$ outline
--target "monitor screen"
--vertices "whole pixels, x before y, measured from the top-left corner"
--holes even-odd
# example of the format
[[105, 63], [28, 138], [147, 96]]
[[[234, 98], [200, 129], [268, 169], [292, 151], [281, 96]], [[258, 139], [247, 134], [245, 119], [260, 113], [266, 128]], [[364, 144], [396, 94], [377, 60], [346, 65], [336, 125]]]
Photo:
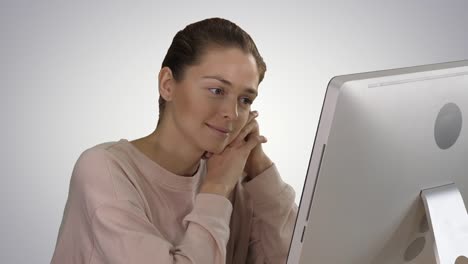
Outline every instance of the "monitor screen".
[[329, 83], [310, 160], [287, 263], [354, 264], [374, 263], [378, 264], [421, 263], [463, 263], [468, 255], [468, 217], [465, 206], [468, 201], [468, 61], [453, 62], [333, 77]]

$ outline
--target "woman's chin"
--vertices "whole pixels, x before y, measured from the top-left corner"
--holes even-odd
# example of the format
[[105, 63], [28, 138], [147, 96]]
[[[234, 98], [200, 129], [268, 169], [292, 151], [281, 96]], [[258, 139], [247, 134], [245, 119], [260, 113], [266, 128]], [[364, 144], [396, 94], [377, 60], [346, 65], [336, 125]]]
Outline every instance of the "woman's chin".
[[211, 152], [210, 153], [218, 155], [222, 153], [224, 149], [210, 149], [212, 150], [207, 150], [207, 152]]
[[224, 150], [226, 146], [225, 144], [220, 144], [216, 146], [212, 146], [205, 151], [212, 153], [213, 154], [217, 154], [217, 155], [222, 153]]

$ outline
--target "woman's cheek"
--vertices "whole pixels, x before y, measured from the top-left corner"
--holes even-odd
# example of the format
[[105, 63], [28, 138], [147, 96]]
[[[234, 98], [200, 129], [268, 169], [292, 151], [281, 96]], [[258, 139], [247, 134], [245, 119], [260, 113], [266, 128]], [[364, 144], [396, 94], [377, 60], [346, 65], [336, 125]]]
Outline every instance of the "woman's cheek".
[[231, 132], [231, 136], [229, 140], [229, 144], [235, 140], [239, 134], [241, 130], [242, 129], [236, 129], [232, 134]]

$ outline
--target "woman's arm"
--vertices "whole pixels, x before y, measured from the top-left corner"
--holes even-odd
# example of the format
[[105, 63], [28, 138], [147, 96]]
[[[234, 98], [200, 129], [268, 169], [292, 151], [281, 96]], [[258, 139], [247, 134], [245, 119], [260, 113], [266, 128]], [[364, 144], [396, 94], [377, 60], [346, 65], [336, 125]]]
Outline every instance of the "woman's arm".
[[[292, 187], [285, 183], [281, 178], [275, 165], [264, 152], [261, 144], [258, 144], [250, 153], [244, 169], [247, 176], [243, 185], [253, 201], [253, 219], [247, 263], [254, 264], [275, 263], [282, 264], [286, 263], [287, 256], [297, 214], [298, 209], [295, 203], [295, 193]], [[242, 138], [246, 135], [255, 137], [259, 136], [259, 127], [258, 123], [255, 119], [251, 119], [250, 125], [246, 126], [240, 136]], [[254, 116], [258, 116], [257, 112]]]
[[[78, 160], [72, 175], [69, 194], [54, 254], [51, 263], [129, 263], [150, 264], [159, 263], [163, 264], [176, 263], [225, 263], [227, 242], [229, 238], [229, 223], [232, 210], [232, 206], [229, 200], [219, 195], [203, 193], [196, 196], [193, 209], [183, 220], [185, 231], [181, 240], [174, 244], [168, 241], [164, 235], [166, 230], [160, 230], [150, 220], [151, 214], [145, 210], [144, 200], [134, 185], [124, 174], [120, 175], [118, 165], [112, 165], [112, 159], [105, 150], [98, 149], [85, 152]], [[172, 213], [166, 209], [158, 213], [170, 215]]]
[[292, 187], [284, 182], [281, 178], [274, 163], [263, 172], [253, 177], [253, 179], [243, 184], [253, 201], [253, 219], [247, 264], [267, 263], [271, 264], [275, 263], [282, 264], [286, 263], [286, 260], [292, 235], [298, 208], [295, 202], [295, 193]]
[[127, 201], [120, 201], [98, 208], [92, 221], [92, 230], [94, 238], [94, 251], [91, 257], [95, 263], [159, 263], [163, 264], [176, 263], [225, 263], [226, 246], [229, 235], [230, 203], [225, 198], [218, 195], [201, 194], [196, 197], [195, 206], [192, 212], [184, 218], [184, 224], [187, 228], [182, 240], [176, 244], [172, 244], [165, 239], [161, 232], [150, 223], [142, 210]]

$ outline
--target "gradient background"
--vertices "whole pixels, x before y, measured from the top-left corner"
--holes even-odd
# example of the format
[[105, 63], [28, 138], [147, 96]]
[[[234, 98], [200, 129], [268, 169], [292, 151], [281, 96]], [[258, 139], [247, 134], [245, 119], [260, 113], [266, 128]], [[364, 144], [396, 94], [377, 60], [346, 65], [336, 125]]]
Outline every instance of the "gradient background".
[[1, 1], [0, 5], [0, 30], [1, 138], [4, 144], [0, 151], [2, 180], [0, 196], [2, 202], [0, 259], [1, 263], [49, 263], [53, 252], [66, 198], [72, 169], [81, 152], [99, 143], [126, 138], [130, 140], [152, 133], [157, 120], [157, 71], [175, 33], [189, 23], [209, 17], [218, 16], [232, 20], [251, 34], [267, 64], [268, 70], [254, 108], [260, 112], [259, 120], [261, 131], [270, 141], [263, 147], [276, 163], [284, 179], [295, 188], [299, 200], [328, 79], [336, 75], [466, 59], [468, 55], [468, 1], [409, 1], [405, 0], [383, 1], [292, 1], [276, 4], [269, 1], [199, 1], [195, 3], [176, 1], [83, 1], [72, 3], [61, 1]]

